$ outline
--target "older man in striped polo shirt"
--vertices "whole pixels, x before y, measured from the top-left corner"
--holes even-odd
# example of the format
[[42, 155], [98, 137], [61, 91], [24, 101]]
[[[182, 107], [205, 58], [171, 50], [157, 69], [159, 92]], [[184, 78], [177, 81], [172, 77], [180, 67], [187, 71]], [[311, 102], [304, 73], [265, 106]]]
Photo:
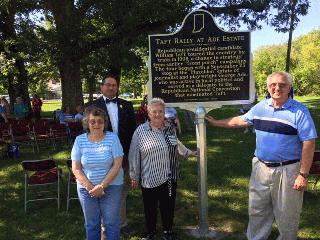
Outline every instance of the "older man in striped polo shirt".
[[267, 77], [267, 87], [271, 98], [262, 101], [257, 104], [248, 112], [244, 115], [221, 120], [217, 120], [209, 116], [205, 117], [212, 126], [230, 128], [246, 127], [253, 124], [256, 131], [256, 145], [255, 156], [252, 161], [252, 170], [249, 189], [249, 222], [247, 232], [247, 238], [251, 240], [258, 240], [267, 239], [270, 234], [272, 228], [272, 224], [275, 219], [280, 234], [278, 240], [290, 240], [297, 239], [298, 228], [303, 199], [303, 192], [307, 187], [307, 180], [309, 171], [312, 163], [315, 146], [315, 139], [317, 135], [314, 123], [307, 108], [302, 104], [289, 97], [289, 93], [292, 86], [292, 80], [291, 75], [285, 72], [275, 72]]

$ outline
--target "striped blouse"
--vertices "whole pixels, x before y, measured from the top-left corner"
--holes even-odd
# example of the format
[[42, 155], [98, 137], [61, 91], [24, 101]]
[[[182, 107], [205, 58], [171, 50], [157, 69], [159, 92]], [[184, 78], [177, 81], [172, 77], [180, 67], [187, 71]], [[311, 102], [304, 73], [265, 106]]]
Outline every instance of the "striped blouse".
[[170, 178], [175, 181], [176, 181], [179, 176], [179, 163], [178, 154], [186, 156], [190, 155], [191, 151], [182, 145], [178, 140], [175, 133], [174, 127], [166, 125], [164, 129], [156, 130], [152, 129], [149, 122], [145, 123], [140, 125], [135, 131], [133, 135], [128, 156], [130, 168], [130, 178], [132, 179], [141, 181], [141, 186], [145, 188], [153, 188], [159, 186], [165, 182]]

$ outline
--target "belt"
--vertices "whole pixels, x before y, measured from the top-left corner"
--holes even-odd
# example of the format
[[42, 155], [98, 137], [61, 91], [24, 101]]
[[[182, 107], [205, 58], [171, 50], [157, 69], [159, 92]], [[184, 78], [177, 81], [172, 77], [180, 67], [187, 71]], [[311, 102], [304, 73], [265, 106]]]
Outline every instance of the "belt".
[[258, 160], [264, 164], [268, 167], [276, 167], [283, 166], [295, 163], [300, 161], [300, 159], [288, 160], [289, 161], [277, 162], [266, 162], [258, 158]]

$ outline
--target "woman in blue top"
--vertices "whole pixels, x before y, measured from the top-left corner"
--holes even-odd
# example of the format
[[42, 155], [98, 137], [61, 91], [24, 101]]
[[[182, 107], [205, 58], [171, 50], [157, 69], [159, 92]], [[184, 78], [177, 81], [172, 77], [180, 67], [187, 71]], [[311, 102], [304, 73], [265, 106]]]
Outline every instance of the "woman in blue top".
[[72, 161], [72, 170], [77, 180], [77, 186], [79, 199], [84, 213], [86, 234], [88, 240], [101, 240], [101, 218], [106, 226], [107, 240], [116, 240], [120, 239], [120, 206], [121, 194], [123, 183], [123, 175], [122, 162], [123, 150], [117, 135], [111, 132], [107, 132], [107, 117], [104, 111], [95, 107], [91, 107], [85, 110], [85, 116], [83, 120], [83, 125], [87, 132], [77, 137], [73, 146], [71, 155]]
[[5, 122], [7, 122], [8, 121], [5, 113], [5, 109], [1, 104], [0, 106], [0, 123]]
[[27, 114], [28, 110], [21, 97], [17, 97], [16, 99], [16, 103], [14, 105], [14, 115], [16, 119], [25, 119], [25, 118]]
[[59, 115], [59, 120], [60, 124], [64, 124], [67, 125], [69, 121], [70, 122], [74, 122], [74, 114], [73, 116], [70, 112], [70, 107], [68, 106], [63, 106]]

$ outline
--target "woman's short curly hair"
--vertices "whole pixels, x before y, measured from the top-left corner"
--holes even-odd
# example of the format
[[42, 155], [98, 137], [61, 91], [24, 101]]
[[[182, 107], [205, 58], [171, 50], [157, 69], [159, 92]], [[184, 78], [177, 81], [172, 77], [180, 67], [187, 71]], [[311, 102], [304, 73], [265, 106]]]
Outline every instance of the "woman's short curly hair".
[[89, 125], [89, 116], [91, 115], [93, 116], [102, 118], [104, 121], [104, 130], [102, 131], [106, 132], [108, 127], [108, 118], [104, 110], [101, 109], [97, 107], [93, 106], [88, 106], [87, 108], [86, 106], [84, 113], [84, 117], [82, 120], [82, 124], [84, 129], [88, 132], [90, 132]]

